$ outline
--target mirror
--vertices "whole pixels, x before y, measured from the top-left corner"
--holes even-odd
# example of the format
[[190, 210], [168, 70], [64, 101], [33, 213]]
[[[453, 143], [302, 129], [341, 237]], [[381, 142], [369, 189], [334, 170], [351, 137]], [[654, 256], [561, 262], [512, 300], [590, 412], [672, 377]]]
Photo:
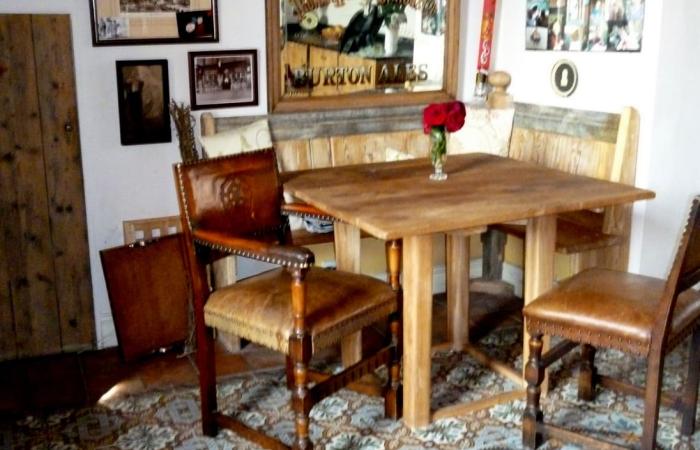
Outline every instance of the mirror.
[[270, 112], [416, 104], [443, 101], [454, 98], [457, 86], [457, 77], [459, 21], [459, 0], [267, 0], [268, 95]]

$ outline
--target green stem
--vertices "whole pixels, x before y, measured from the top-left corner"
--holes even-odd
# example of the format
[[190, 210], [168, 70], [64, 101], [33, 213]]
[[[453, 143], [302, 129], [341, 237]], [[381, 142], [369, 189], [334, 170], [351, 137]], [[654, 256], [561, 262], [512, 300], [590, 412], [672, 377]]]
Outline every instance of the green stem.
[[430, 138], [431, 140], [431, 148], [430, 152], [431, 160], [433, 164], [441, 158], [446, 154], [446, 137], [445, 130], [443, 126], [435, 126], [431, 128]]

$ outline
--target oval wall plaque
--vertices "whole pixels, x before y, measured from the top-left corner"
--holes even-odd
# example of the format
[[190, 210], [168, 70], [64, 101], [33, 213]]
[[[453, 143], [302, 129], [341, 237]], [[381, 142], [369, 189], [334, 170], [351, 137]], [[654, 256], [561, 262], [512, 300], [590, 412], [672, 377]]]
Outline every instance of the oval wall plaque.
[[578, 81], [578, 75], [576, 67], [573, 62], [566, 60], [560, 60], [554, 64], [551, 74], [551, 81], [552, 87], [557, 94], [564, 97], [567, 97], [573, 94], [577, 87]]

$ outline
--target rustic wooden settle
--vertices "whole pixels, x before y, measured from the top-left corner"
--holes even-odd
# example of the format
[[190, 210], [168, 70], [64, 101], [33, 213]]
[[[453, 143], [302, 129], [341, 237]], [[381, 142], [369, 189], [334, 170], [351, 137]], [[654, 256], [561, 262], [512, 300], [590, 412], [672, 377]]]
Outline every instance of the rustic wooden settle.
[[[630, 185], [634, 184], [639, 123], [639, 116], [633, 108], [627, 107], [619, 114], [571, 110], [559, 108], [517, 104], [509, 150], [510, 157], [569, 172]], [[565, 265], [560, 264], [560, 271], [565, 275], [576, 273], [587, 267], [597, 266], [623, 270], [627, 268], [631, 222], [631, 206], [623, 205], [596, 211], [585, 210], [558, 216], [556, 249], [558, 253], [569, 255]], [[520, 224], [499, 224], [494, 228], [522, 238], [525, 234], [525, 226]]]
[[[207, 113], [202, 115], [201, 126], [203, 136], [249, 124], [261, 118], [268, 119], [282, 174], [292, 171], [370, 162], [385, 161], [386, 148], [394, 148], [424, 158], [429, 150], [429, 140], [422, 130], [422, 107], [413, 106], [287, 114], [273, 114], [268, 116], [216, 118]], [[633, 108], [627, 108], [620, 114], [576, 110], [519, 103], [514, 103], [515, 115], [508, 156], [570, 172], [630, 184], [634, 183], [639, 116]], [[631, 206], [619, 206], [600, 211], [586, 211], [562, 216], [558, 226], [557, 251], [572, 255], [560, 272], [575, 273], [583, 268], [598, 265], [611, 268], [626, 269], [631, 225]], [[306, 244], [332, 241], [332, 235], [310, 235], [303, 230], [295, 230], [295, 242]], [[499, 229], [520, 237], [524, 236], [524, 227], [516, 224], [502, 224]], [[502, 247], [493, 251], [487, 246], [484, 258], [487, 265], [504, 259], [496, 254]], [[494, 270], [485, 268], [484, 273]]]

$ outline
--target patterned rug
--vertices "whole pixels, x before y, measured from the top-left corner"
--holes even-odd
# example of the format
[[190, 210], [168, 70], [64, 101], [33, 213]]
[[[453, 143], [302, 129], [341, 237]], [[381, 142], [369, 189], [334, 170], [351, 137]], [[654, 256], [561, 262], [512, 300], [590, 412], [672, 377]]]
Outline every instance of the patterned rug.
[[[182, 387], [169, 391], [155, 392], [134, 396], [114, 397], [93, 408], [67, 411], [42, 418], [30, 416], [16, 422], [0, 424], [0, 449], [70, 450], [75, 449], [131, 449], [154, 450], [167, 449], [212, 450], [254, 449], [258, 447], [225, 430], [215, 438], [203, 437], [200, 432], [198, 392], [195, 387]], [[416, 450], [425, 449], [520, 449], [520, 421], [525, 402], [515, 401], [463, 416], [437, 421], [428, 427], [412, 431], [399, 422], [383, 419], [383, 400], [343, 390], [319, 404], [312, 410], [311, 437], [317, 448], [337, 450], [354, 449]], [[576, 398], [575, 362], [577, 351], [553, 367], [551, 374], [552, 392], [543, 402], [546, 419], [563, 426], [621, 443], [634, 443], [640, 434], [643, 401], [600, 389], [595, 403], [579, 402]], [[228, 412], [234, 412], [248, 424], [291, 443], [293, 432], [292, 414], [288, 404], [290, 396], [286, 389], [283, 369], [231, 377], [220, 383], [219, 398], [221, 407]], [[477, 399], [485, 395], [514, 389], [510, 382], [482, 367], [464, 354], [445, 352], [434, 356], [432, 366], [433, 390], [433, 407], [445, 406], [458, 401]], [[641, 385], [644, 379], [643, 361], [630, 358], [617, 351], [602, 351], [596, 359], [600, 372], [625, 378]], [[489, 353], [519, 366], [521, 349], [519, 329], [511, 328], [494, 333], [481, 342]], [[700, 433], [696, 433], [689, 442], [681, 442], [678, 434], [679, 418], [675, 412], [662, 408], [658, 440], [663, 449], [700, 449]], [[687, 346], [682, 346], [666, 359], [665, 388], [678, 389], [684, 379]], [[575, 449], [579, 447], [550, 440], [542, 449]]]

